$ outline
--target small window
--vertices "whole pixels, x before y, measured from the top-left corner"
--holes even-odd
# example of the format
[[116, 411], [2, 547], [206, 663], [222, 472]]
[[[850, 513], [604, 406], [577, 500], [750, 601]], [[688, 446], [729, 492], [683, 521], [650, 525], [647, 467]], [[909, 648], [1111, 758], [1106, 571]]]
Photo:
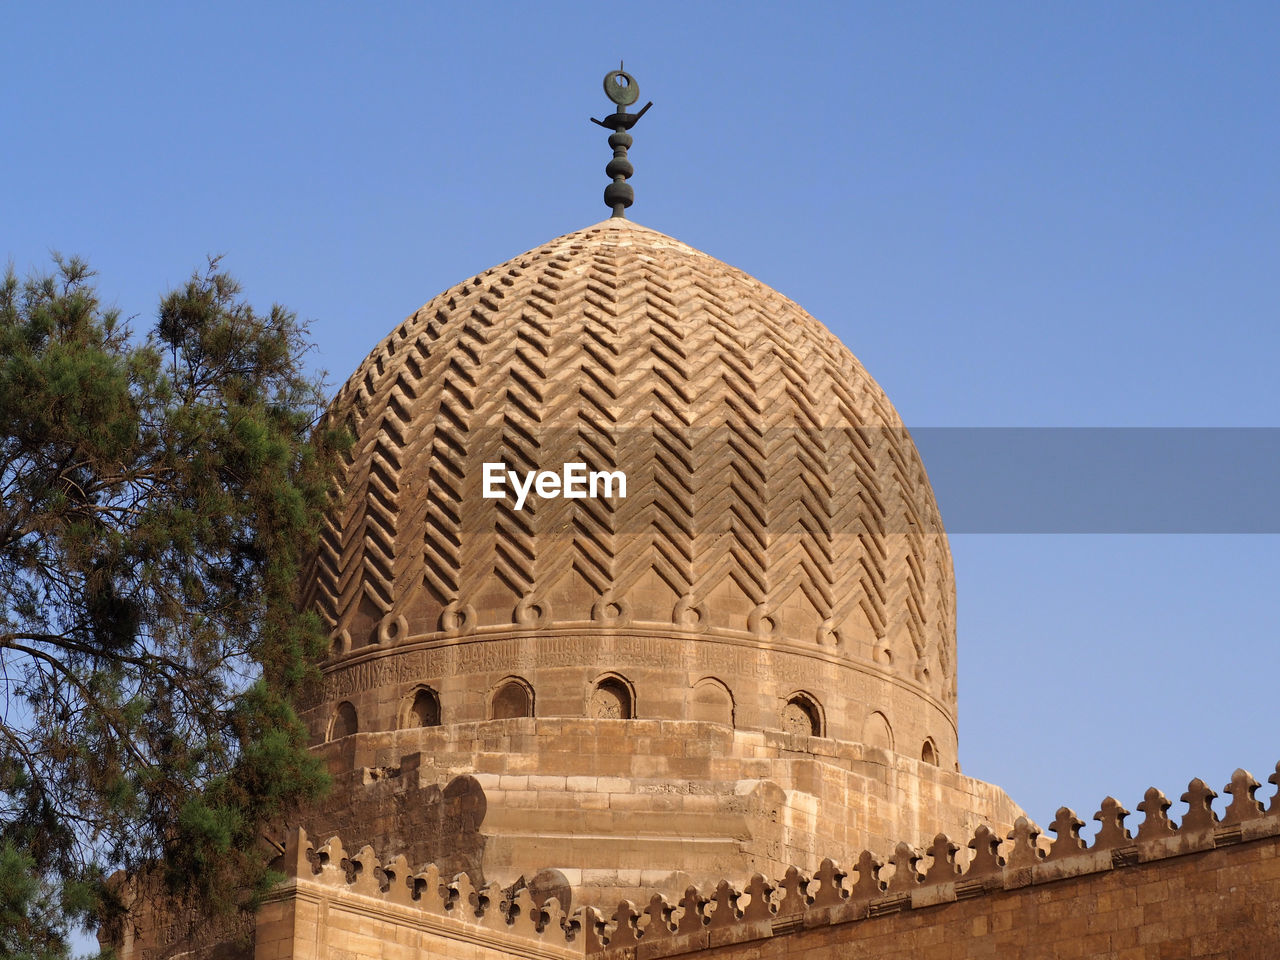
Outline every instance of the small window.
[[634, 701], [629, 684], [620, 677], [610, 676], [598, 681], [590, 696], [588, 704], [588, 716], [601, 719], [630, 719], [634, 717]]
[[343, 701], [337, 708], [331, 722], [329, 740], [337, 740], [358, 732], [357, 712], [351, 702]]
[[802, 736], [823, 736], [822, 716], [816, 700], [806, 693], [795, 693], [788, 699], [782, 713], [782, 724], [785, 731]]
[[533, 716], [533, 697], [532, 688], [522, 679], [513, 677], [502, 682], [495, 691], [491, 699], [490, 714], [491, 719], [507, 719]]

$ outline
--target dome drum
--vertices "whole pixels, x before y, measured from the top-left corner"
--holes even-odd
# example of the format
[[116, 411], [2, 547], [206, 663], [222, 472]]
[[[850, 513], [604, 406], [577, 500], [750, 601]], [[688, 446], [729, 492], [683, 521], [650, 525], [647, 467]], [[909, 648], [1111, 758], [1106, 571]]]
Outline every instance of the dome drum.
[[917, 686], [890, 673], [834, 657], [815, 658], [806, 651], [707, 639], [692, 647], [684, 637], [620, 632], [605, 639], [593, 633], [556, 632], [552, 635], [410, 644], [399, 650], [380, 650], [346, 660], [325, 678], [317, 704], [305, 713], [320, 736], [336, 703], [355, 703], [362, 731], [391, 731], [404, 727], [404, 699], [425, 687], [437, 696], [439, 723], [475, 723], [494, 717], [491, 700], [498, 685], [515, 680], [527, 687], [531, 715], [542, 717], [590, 717], [590, 695], [601, 677], [615, 676], [631, 687], [631, 716], [660, 720], [700, 720], [697, 689], [712, 680], [732, 703], [732, 727], [745, 730], [793, 730], [786, 720], [788, 701], [801, 691], [822, 717], [817, 735], [849, 742], [861, 742], [867, 717], [874, 713], [889, 719], [897, 738], [914, 752], [930, 737], [938, 754], [954, 766], [957, 744], [955, 728], [945, 702], [923, 698]]

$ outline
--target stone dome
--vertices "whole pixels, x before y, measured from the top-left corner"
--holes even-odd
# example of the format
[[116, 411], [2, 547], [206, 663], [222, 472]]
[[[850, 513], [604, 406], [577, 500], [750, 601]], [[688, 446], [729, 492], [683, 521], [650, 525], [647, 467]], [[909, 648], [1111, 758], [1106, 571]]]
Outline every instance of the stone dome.
[[[304, 593], [334, 631], [324, 700], [353, 702], [361, 730], [398, 727], [416, 692], [429, 691], [428, 712], [445, 724], [514, 715], [691, 719], [725, 716], [737, 729], [789, 731], [875, 745], [954, 769], [956, 758], [954, 588], [950, 553], [926, 471], [892, 404], [847, 348], [799, 306], [749, 275], [663, 234], [626, 220], [611, 219], [552, 241], [438, 294], [379, 343], [337, 394], [329, 415], [347, 424], [355, 441], [339, 470], [321, 548]], [[573, 499], [531, 492], [520, 510], [508, 484], [502, 497], [486, 497], [486, 470], [561, 472], [566, 462], [625, 475], [626, 495]]]

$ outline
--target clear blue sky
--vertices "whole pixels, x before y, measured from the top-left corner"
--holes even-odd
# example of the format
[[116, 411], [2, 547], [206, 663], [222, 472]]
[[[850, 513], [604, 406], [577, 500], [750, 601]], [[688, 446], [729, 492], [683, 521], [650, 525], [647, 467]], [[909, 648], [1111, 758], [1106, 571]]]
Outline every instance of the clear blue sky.
[[[47, 265], [50, 250], [85, 256], [99, 271], [103, 293], [144, 325], [160, 294], [217, 252], [260, 306], [277, 300], [313, 320], [319, 363], [340, 381], [389, 329], [441, 289], [555, 236], [603, 219], [605, 133], [587, 120], [606, 111], [600, 79], [622, 56], [655, 106], [636, 129], [633, 217], [748, 271], [804, 305], [852, 348], [912, 426], [1279, 426], [1277, 282], [1280, 260], [1280, 6], [1273, 3], [521, 4], [8, 4], [0, 37], [0, 114], [5, 120], [0, 253], [22, 271]], [[1220, 789], [1238, 765], [1265, 780], [1280, 755], [1275, 729], [1280, 541], [1276, 536], [960, 535], [952, 537], [959, 589], [961, 757], [965, 772], [1003, 785], [1045, 828], [1062, 802], [1089, 819], [1108, 792], [1133, 809], [1151, 783], [1176, 799], [1194, 775]]]

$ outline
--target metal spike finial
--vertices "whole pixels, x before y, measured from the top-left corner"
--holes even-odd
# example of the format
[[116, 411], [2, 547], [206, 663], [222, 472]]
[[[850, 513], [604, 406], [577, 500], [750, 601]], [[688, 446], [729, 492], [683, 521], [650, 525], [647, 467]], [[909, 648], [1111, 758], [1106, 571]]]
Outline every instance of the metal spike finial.
[[639, 87], [634, 78], [624, 70], [624, 65], [621, 60], [619, 69], [605, 74], [604, 83], [605, 93], [617, 107], [617, 111], [601, 120], [591, 118], [592, 122], [611, 130], [608, 141], [614, 152], [613, 158], [606, 167], [606, 174], [613, 180], [604, 190], [604, 203], [612, 209], [612, 218], [625, 218], [625, 211], [634, 201], [634, 189], [625, 181], [635, 173], [626, 151], [634, 142], [628, 131], [652, 105], [651, 100], [636, 114], [627, 113], [627, 107], [639, 99]]

